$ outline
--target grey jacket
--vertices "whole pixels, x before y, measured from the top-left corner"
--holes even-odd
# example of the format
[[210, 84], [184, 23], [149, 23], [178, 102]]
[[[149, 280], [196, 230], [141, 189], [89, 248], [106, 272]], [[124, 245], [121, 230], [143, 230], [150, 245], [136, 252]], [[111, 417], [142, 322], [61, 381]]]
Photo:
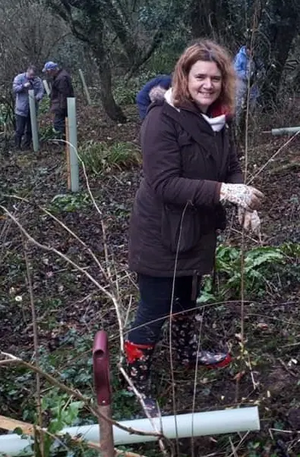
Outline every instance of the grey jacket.
[[[28, 90], [34, 90], [35, 97], [37, 104], [43, 97], [44, 93], [44, 89], [42, 80], [38, 77], [36, 77], [32, 80], [29, 80], [26, 76], [26, 72], [18, 75], [14, 78], [13, 85], [13, 91], [16, 95], [15, 110], [15, 114], [26, 117], [29, 115], [29, 99]], [[24, 85], [26, 82], [30, 82], [31, 84], [30, 88], [25, 88]]]

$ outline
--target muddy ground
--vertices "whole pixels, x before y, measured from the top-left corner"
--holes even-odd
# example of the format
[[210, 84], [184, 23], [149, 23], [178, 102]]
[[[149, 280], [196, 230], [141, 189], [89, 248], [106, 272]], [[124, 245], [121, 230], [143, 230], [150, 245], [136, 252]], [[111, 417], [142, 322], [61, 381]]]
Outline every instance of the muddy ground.
[[[16, 224], [1, 211], [0, 228], [1, 237], [0, 252], [1, 285], [0, 296], [0, 349], [30, 360], [33, 353], [33, 331], [24, 251], [28, 256], [39, 331], [39, 343], [43, 368], [92, 396], [91, 355], [92, 342], [96, 331], [104, 327], [110, 338], [114, 404], [114, 418], [126, 419], [137, 415], [137, 409], [132, 398], [127, 396], [119, 380], [117, 368], [119, 341], [119, 332], [114, 305], [83, 273], [88, 272], [104, 287], [108, 287], [107, 281], [88, 251], [73, 236], [40, 208], [47, 208], [85, 243], [106, 267], [110, 267], [114, 286], [118, 285], [121, 314], [131, 316], [135, 309], [137, 293], [134, 275], [127, 269], [127, 227], [132, 201], [140, 180], [140, 166], [125, 169], [111, 168], [96, 176], [90, 176], [90, 186], [101, 211], [100, 216], [87, 196], [85, 180], [81, 170], [81, 193], [69, 207], [52, 203], [55, 196], [68, 193], [64, 146], [45, 141], [39, 153], [7, 151], [1, 155], [0, 184], [2, 205], [10, 210], [28, 233], [37, 241], [68, 256], [83, 269], [79, 271], [52, 252], [44, 250], [26, 241]], [[175, 366], [176, 404], [177, 413], [222, 409], [226, 407], [259, 405], [261, 432], [228, 436], [213, 436], [195, 440], [191, 447], [190, 439], [180, 442], [180, 455], [211, 456], [300, 456], [299, 434], [300, 427], [299, 356], [300, 339], [299, 276], [294, 262], [292, 275], [276, 275], [257, 296], [245, 302], [245, 348], [240, 343], [241, 305], [239, 301], [203, 306], [201, 310], [203, 322], [202, 330], [204, 337], [217, 344], [220, 339], [231, 346], [235, 361], [231, 367], [217, 372], [200, 370], [195, 381], [195, 373]], [[300, 244], [300, 139], [295, 138], [272, 160], [273, 155], [287, 142], [287, 137], [273, 137], [258, 130], [251, 138], [248, 154], [248, 179], [257, 174], [253, 182], [266, 196], [262, 212], [262, 240], [246, 237], [246, 248], [262, 245], [277, 246], [287, 242]], [[88, 140], [109, 142], [127, 141], [137, 148], [139, 125], [134, 107], [127, 107], [128, 124], [117, 125], [108, 120], [98, 107], [87, 107], [82, 103], [78, 109], [79, 145]], [[20, 419], [32, 420], [34, 407], [32, 402], [35, 386], [31, 375], [24, 374], [24, 370], [1, 367], [0, 414]], [[164, 415], [173, 411], [171, 366], [160, 361], [169, 361], [168, 345], [164, 337], [158, 349], [154, 369], [155, 385]], [[225, 235], [225, 243], [241, 246], [241, 235], [234, 214], [230, 211], [229, 226]], [[157, 447], [150, 445], [135, 449], [148, 456], [160, 455]], [[50, 119], [44, 115], [40, 124], [44, 129]], [[104, 244], [101, 220], [105, 226], [107, 240]], [[105, 261], [105, 246], [109, 253]]]

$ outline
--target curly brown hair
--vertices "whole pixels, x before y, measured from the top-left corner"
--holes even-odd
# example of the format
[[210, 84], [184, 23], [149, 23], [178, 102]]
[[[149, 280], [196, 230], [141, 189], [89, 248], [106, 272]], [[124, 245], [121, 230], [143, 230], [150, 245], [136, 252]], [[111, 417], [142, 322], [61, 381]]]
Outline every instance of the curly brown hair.
[[198, 61], [215, 62], [222, 75], [222, 88], [218, 103], [226, 108], [227, 112], [233, 115], [235, 107], [235, 95], [236, 77], [232, 62], [232, 58], [227, 50], [220, 45], [210, 40], [198, 40], [198, 41], [186, 48], [176, 64], [172, 79], [173, 99], [174, 106], [179, 106], [186, 101], [191, 99], [188, 89], [188, 77], [191, 67]]

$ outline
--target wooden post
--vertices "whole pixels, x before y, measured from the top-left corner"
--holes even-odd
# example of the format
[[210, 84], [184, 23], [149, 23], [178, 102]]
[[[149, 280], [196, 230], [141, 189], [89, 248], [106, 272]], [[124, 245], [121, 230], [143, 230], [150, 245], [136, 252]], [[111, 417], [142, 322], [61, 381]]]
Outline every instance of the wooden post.
[[[106, 332], [102, 331], [98, 331], [94, 339], [93, 356], [94, 384], [96, 393], [99, 412], [105, 415], [106, 417], [111, 418], [111, 395], [110, 376], [109, 361], [108, 338]], [[101, 457], [115, 457], [113, 431], [112, 424], [105, 420], [106, 419], [99, 418]]]
[[35, 97], [34, 90], [28, 90], [29, 100], [30, 115], [32, 134], [33, 148], [34, 152], [38, 152], [39, 148], [38, 129], [37, 123], [36, 106], [36, 102]]
[[70, 187], [72, 192], [79, 192], [79, 171], [77, 151], [77, 134], [76, 111], [76, 100], [73, 96], [72, 98], [67, 98], [68, 116], [68, 140], [70, 144], [69, 149], [70, 176]]
[[91, 99], [90, 95], [85, 79], [83, 72], [80, 68], [79, 70], [79, 73], [82, 83], [85, 94], [87, 99], [88, 105], [91, 105]]

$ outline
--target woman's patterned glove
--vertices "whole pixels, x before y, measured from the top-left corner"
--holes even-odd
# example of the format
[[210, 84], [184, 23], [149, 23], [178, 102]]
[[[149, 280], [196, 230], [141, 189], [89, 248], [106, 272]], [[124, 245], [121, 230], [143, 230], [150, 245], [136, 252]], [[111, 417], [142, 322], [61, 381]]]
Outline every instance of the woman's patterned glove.
[[256, 210], [255, 209], [252, 213], [248, 211], [243, 208], [239, 207], [238, 210], [238, 215], [239, 223], [244, 226], [242, 227], [247, 231], [251, 231], [257, 235], [261, 234], [260, 233], [260, 229], [261, 225], [260, 219]]
[[260, 208], [262, 198], [264, 195], [258, 190], [252, 186], [248, 186], [244, 184], [232, 184], [222, 183], [220, 191], [220, 201], [228, 201], [235, 204], [239, 206], [250, 212]]

